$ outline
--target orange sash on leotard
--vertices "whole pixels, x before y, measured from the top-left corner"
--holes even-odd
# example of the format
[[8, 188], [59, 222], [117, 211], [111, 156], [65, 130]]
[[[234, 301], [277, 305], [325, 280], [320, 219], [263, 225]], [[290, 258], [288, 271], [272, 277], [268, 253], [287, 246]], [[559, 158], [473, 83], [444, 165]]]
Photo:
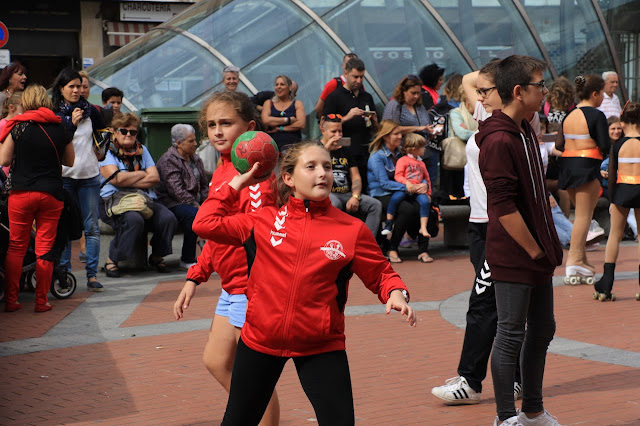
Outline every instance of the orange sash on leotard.
[[618, 173], [617, 179], [616, 183], [633, 184], [640, 184], [640, 176], [625, 175]]
[[589, 148], [591, 149], [571, 150], [565, 150], [562, 154], [562, 158], [569, 157], [576, 157], [589, 158], [594, 159], [603, 160], [603, 156], [599, 148]]

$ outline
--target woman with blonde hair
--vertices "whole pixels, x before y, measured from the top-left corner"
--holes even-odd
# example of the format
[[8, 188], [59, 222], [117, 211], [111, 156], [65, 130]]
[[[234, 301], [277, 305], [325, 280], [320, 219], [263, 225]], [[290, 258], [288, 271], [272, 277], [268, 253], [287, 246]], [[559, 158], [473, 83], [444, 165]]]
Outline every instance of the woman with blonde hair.
[[448, 103], [452, 108], [456, 108], [460, 106], [465, 97], [464, 94], [464, 89], [462, 89], [462, 75], [457, 73], [450, 76], [443, 88], [443, 94], [446, 98]]
[[[382, 211], [386, 212], [394, 191], [406, 191], [410, 194], [426, 194], [429, 189], [427, 184], [412, 184], [404, 185], [394, 180], [396, 161], [404, 155], [401, 147], [403, 139], [401, 126], [392, 120], [381, 120], [378, 132], [369, 146], [370, 156], [368, 162], [369, 195], [381, 201], [382, 205]], [[434, 262], [427, 252], [429, 239], [418, 232], [420, 228], [420, 206], [415, 199], [402, 201], [399, 205], [394, 220], [394, 226], [388, 244], [388, 258], [391, 263], [402, 263], [398, 253], [399, 244], [404, 234], [408, 232], [410, 236], [418, 238], [419, 253], [418, 258], [423, 263]], [[386, 244], [385, 239], [382, 244]]]
[[72, 137], [61, 123], [61, 119], [53, 113], [51, 102], [44, 87], [37, 85], [31, 85], [25, 90], [22, 97], [22, 104], [25, 112], [10, 119], [0, 134], [0, 163], [5, 166], [12, 164], [11, 188], [8, 204], [10, 231], [9, 246], [6, 257], [5, 266], [6, 299], [5, 312], [13, 312], [23, 307], [18, 301], [19, 286], [23, 260], [29, 241], [34, 220], [36, 224], [35, 252], [37, 257], [36, 264], [36, 293], [35, 312], [45, 312], [52, 309], [47, 297], [50, 286], [54, 267], [50, 252], [53, 247], [58, 223], [63, 206], [64, 193], [61, 171], [62, 165], [72, 166], [75, 158]]
[[288, 146], [299, 142], [302, 138], [301, 130], [305, 127], [306, 114], [303, 102], [295, 99], [294, 88], [294, 83], [287, 75], [280, 75], [275, 78], [274, 93], [274, 97], [270, 100], [265, 101], [261, 114], [261, 119], [264, 125], [270, 129], [267, 131], [275, 141], [281, 153]]

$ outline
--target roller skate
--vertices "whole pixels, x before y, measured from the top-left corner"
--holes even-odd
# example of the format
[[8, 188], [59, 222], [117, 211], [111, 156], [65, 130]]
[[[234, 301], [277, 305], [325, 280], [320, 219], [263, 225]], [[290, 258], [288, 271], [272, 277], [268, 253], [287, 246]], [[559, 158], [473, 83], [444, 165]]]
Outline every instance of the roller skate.
[[587, 268], [582, 266], [576, 265], [569, 265], [571, 266], [566, 266], [565, 271], [566, 275], [563, 280], [565, 285], [575, 285], [584, 284], [593, 285], [595, 280], [594, 277], [594, 272]]
[[605, 263], [603, 276], [595, 283], [594, 288], [593, 299], [603, 301], [609, 300], [614, 301], [616, 300], [615, 294], [611, 292], [613, 285], [614, 279], [615, 263]]

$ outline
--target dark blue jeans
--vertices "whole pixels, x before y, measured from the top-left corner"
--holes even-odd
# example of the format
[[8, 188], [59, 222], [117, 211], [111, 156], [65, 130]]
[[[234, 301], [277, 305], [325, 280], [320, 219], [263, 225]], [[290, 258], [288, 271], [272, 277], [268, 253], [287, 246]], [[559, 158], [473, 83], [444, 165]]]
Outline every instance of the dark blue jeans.
[[198, 210], [196, 207], [188, 204], [179, 204], [169, 209], [175, 216], [184, 233], [181, 257], [182, 262], [187, 263], [196, 263], [196, 251], [197, 235], [192, 230], [192, 224]]
[[[86, 244], [86, 261], [85, 266], [87, 279], [96, 277], [100, 251], [100, 233], [98, 223], [99, 214], [100, 188], [99, 176], [87, 179], [83, 179], [63, 178], [64, 187], [73, 197], [80, 207], [83, 219], [84, 232]], [[60, 262], [60, 266], [64, 269], [70, 271], [71, 244], [69, 243], [62, 254]]]
[[420, 207], [420, 217], [428, 217], [430, 212], [430, 201], [427, 195], [423, 194], [409, 194], [403, 191], [396, 191], [391, 197], [387, 210], [387, 214], [395, 216], [399, 205], [402, 201], [406, 199], [410, 199], [414, 198], [419, 203]]
[[522, 347], [520, 356], [523, 391], [522, 411], [526, 413], [543, 411], [542, 387], [547, 350], [555, 332], [553, 289], [552, 283], [550, 279], [548, 282], [535, 285], [494, 281], [498, 322], [491, 360], [491, 365], [498, 418], [503, 421], [517, 414], [514, 403], [513, 386], [519, 352]]

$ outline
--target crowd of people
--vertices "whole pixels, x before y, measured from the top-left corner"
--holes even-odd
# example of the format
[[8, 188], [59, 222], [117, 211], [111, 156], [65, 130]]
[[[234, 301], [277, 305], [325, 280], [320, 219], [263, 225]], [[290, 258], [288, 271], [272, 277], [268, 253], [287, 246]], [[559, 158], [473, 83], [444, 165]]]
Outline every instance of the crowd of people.
[[[163, 259], [172, 252], [172, 241], [178, 227], [184, 232], [180, 267], [187, 271], [186, 282], [173, 307], [176, 320], [184, 317], [200, 283], [206, 282], [215, 270], [221, 278], [222, 289], [203, 356], [205, 367], [230, 394], [223, 424], [279, 424], [280, 410], [275, 386], [286, 361], [291, 357], [320, 424], [354, 424], [354, 410], [344, 336], [344, 314], [349, 280], [354, 272], [389, 310], [399, 310], [413, 326], [416, 321], [406, 286], [390, 264], [402, 262], [400, 247], [415, 241], [420, 262], [431, 263], [429, 240], [438, 229], [436, 205], [454, 201], [470, 205], [468, 234], [471, 260], [475, 273], [457, 375], [431, 393], [452, 406], [479, 403], [490, 356], [499, 425], [559, 424], [542, 406], [542, 379], [547, 348], [555, 333], [552, 274], [562, 262], [562, 248], [568, 248], [565, 284], [593, 283], [596, 269], [585, 255], [606, 233], [592, 219], [597, 199], [603, 195], [611, 201], [611, 233], [607, 243], [603, 278], [596, 282], [594, 298], [615, 299], [612, 291], [618, 246], [627, 228], [637, 233], [635, 209], [640, 208], [640, 140], [640, 108], [636, 102], [622, 107], [617, 96], [618, 78], [615, 72], [557, 79], [548, 90], [543, 77], [547, 65], [534, 58], [516, 55], [490, 61], [477, 72], [445, 78], [445, 70], [434, 63], [401, 78], [379, 119], [374, 100], [364, 87], [365, 63], [352, 52], [344, 56], [341, 74], [327, 82], [315, 106], [321, 133], [320, 141], [302, 141], [307, 118], [304, 104], [296, 98], [298, 84], [285, 74], [274, 78], [274, 88], [250, 97], [238, 91], [240, 69], [228, 65], [223, 71], [222, 88], [203, 103], [199, 124], [207, 144], [215, 149], [215, 167], [207, 169], [197, 153], [196, 128], [179, 123], [171, 129], [171, 146], [156, 162], [140, 139], [140, 118], [120, 110], [125, 94], [115, 86], [102, 91], [102, 106], [88, 103], [89, 76], [68, 68], [60, 72], [48, 95], [40, 84], [27, 85], [27, 69], [14, 62], [0, 73], [3, 120], [0, 124], [0, 163], [5, 166], [10, 236], [5, 262], [5, 312], [21, 309], [18, 292], [22, 264], [33, 222], [36, 226], [35, 251], [37, 256], [36, 313], [51, 310], [47, 294], [55, 261], [70, 271], [70, 241], [57, 259], [50, 254], [65, 201], [79, 206], [84, 237], [81, 248], [89, 291], [105, 290], [97, 278], [100, 248], [99, 218], [115, 230], [103, 268], [107, 277], [121, 277], [119, 262], [133, 257], [138, 238], [152, 231], [149, 265], [162, 274], [171, 271]], [[254, 168], [240, 175], [231, 163], [230, 148], [238, 136], [250, 130], [265, 130], [275, 141], [282, 157], [275, 173], [257, 179]], [[523, 397], [522, 411], [517, 412], [513, 401]], [[110, 134], [105, 146], [97, 135]], [[575, 220], [568, 220], [573, 204]]]

